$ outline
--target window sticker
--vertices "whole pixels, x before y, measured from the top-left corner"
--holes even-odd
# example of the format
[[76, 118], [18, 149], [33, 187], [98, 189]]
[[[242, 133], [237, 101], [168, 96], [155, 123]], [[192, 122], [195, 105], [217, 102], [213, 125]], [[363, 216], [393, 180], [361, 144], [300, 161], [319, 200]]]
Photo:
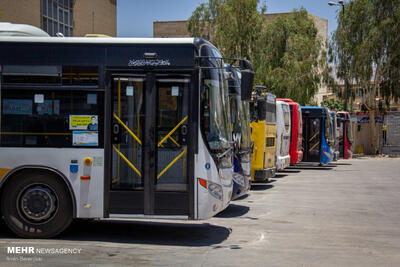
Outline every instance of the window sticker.
[[44, 103], [44, 94], [35, 94], [34, 97], [34, 103], [40, 104]]
[[[44, 114], [53, 115], [59, 115], [60, 111], [60, 100], [54, 100], [54, 106], [52, 100], [45, 100], [44, 103], [37, 104], [37, 108], [36, 108], [38, 116], [39, 115], [46, 115]], [[54, 111], [53, 109], [54, 107]]]
[[98, 131], [73, 131], [73, 146], [98, 146]]
[[132, 86], [127, 86], [126, 89], [126, 96], [133, 96], [133, 91], [134, 87]]
[[179, 96], [179, 86], [172, 86], [172, 88], [171, 95], [174, 96]]
[[97, 131], [98, 129], [98, 116], [96, 115], [69, 115], [69, 129], [72, 130], [82, 130]]
[[97, 94], [87, 94], [87, 104], [97, 104]]
[[32, 107], [33, 105], [32, 100], [22, 99], [3, 99], [3, 114], [22, 115], [32, 115]]

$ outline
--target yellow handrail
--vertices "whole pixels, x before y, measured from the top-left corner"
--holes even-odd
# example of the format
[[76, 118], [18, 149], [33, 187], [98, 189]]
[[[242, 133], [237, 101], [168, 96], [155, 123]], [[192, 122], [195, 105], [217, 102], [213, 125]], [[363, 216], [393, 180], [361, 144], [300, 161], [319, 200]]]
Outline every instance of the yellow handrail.
[[172, 161], [158, 174], [157, 179], [161, 179], [159, 178], [178, 160], [186, 153], [186, 146], [183, 151]]
[[312, 136], [309, 140], [310, 143], [319, 133], [319, 131], [318, 131], [313, 135], [315, 136]]
[[141, 177], [141, 173], [139, 171], [125, 156], [113, 145], [113, 148], [118, 154], [135, 172]]
[[126, 131], [128, 131], [129, 134], [141, 145], [142, 145], [141, 140], [127, 127], [115, 113], [113, 115], [116, 120], [124, 127]]
[[310, 152], [319, 144], [319, 140], [310, 150], [309, 148], [309, 152]]
[[166, 139], [170, 137], [180, 126], [182, 124], [188, 119], [188, 116], [185, 116], [169, 133], [158, 143], [158, 147], [159, 147], [164, 143]]

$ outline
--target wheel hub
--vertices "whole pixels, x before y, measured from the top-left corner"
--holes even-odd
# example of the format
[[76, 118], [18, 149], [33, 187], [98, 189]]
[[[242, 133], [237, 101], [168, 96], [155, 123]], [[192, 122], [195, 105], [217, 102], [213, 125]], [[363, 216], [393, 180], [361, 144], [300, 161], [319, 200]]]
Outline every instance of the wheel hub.
[[53, 213], [56, 209], [57, 202], [56, 197], [51, 189], [40, 185], [35, 185], [35, 186], [27, 189], [23, 194], [20, 199], [21, 210], [24, 216], [31, 220], [37, 222], [45, 220], [50, 218]]

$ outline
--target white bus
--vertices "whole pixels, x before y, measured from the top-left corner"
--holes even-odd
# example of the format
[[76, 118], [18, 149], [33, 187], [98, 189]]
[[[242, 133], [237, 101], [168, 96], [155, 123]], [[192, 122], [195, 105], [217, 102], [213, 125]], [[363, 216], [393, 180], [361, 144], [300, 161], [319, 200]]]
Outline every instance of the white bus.
[[65, 229], [74, 218], [134, 218], [207, 219], [226, 208], [231, 198], [232, 188], [232, 147], [227, 83], [224, 78], [224, 63], [218, 50], [209, 42], [196, 38], [73, 38], [4, 36], [0, 37], [0, 206], [2, 215], [9, 228], [19, 236], [30, 238], [48, 238], [56, 235]]
[[283, 101], [276, 101], [276, 109], [277, 131], [276, 129], [277, 135], [277, 159], [276, 164], [277, 170], [282, 170], [286, 168], [290, 165], [290, 159], [289, 150], [290, 146], [291, 126], [291, 121], [289, 104]]

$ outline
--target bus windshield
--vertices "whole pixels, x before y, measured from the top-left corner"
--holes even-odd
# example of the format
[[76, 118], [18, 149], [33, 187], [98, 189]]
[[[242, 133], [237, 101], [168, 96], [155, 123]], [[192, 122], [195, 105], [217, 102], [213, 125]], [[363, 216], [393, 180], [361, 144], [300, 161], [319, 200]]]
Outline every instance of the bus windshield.
[[240, 133], [240, 137], [239, 150], [246, 150], [250, 148], [250, 107], [248, 101], [241, 101], [241, 93], [240, 84], [241, 74], [239, 68], [234, 68], [229, 71], [233, 74], [233, 78], [229, 81], [233, 83], [229, 87], [230, 93], [231, 111], [232, 117], [231, 117], [233, 129], [233, 133], [237, 134]]
[[211, 65], [208, 67], [202, 68], [201, 73], [201, 88], [202, 92], [201, 97], [201, 122], [202, 128], [211, 152], [220, 152], [229, 149], [232, 138], [230, 132], [230, 109], [227, 102], [228, 96], [228, 88], [224, 76], [224, 67], [222, 59], [213, 59], [211, 58], [206, 61]]

